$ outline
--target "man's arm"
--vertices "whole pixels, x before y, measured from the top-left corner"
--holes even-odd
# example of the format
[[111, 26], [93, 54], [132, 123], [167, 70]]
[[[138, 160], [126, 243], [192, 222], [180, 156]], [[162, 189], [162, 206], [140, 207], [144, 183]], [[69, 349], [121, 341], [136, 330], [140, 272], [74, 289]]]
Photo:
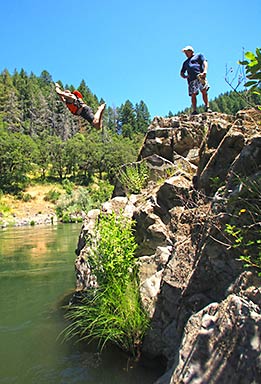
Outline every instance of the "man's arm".
[[185, 79], [189, 78], [188, 77], [188, 75], [185, 75], [185, 73], [181, 71], [180, 74], [181, 77]]
[[204, 77], [205, 78], [207, 74], [208, 67], [208, 63], [207, 60], [204, 60], [203, 63], [202, 68], [203, 66], [203, 72], [201, 73], [202, 77]]
[[61, 90], [60, 85], [57, 83], [55, 83], [55, 90], [56, 92], [60, 97], [63, 102], [66, 102], [67, 100], [73, 102], [73, 101], [75, 98], [75, 96], [71, 93], [67, 91], [67, 92]]
[[184, 65], [184, 62], [183, 64], [180, 72], [180, 76], [185, 79], [189, 78], [187, 77], [189, 76], [185, 74], [187, 71]]

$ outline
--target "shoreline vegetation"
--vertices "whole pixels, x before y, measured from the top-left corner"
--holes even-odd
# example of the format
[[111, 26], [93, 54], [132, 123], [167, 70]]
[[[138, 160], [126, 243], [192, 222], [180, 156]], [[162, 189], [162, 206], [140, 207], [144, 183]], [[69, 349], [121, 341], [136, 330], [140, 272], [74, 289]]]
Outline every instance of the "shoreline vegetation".
[[[11, 227], [42, 225], [50, 225], [58, 223], [56, 222], [69, 223], [82, 222], [86, 211], [100, 205], [102, 201], [110, 196], [113, 187], [108, 183], [104, 182], [94, 183], [90, 188], [78, 186], [66, 180], [63, 184], [57, 183], [36, 184], [29, 186], [21, 193], [14, 195], [1, 193], [0, 198], [0, 229]], [[92, 188], [95, 192], [90, 192]]]

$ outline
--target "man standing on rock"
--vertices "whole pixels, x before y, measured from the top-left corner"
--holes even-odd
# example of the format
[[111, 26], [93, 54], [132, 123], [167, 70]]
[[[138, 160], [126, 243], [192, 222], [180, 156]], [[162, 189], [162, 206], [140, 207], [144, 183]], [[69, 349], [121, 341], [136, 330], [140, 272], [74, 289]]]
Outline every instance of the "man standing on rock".
[[197, 96], [200, 90], [201, 91], [203, 100], [205, 105], [205, 112], [212, 112], [209, 108], [208, 95], [207, 93], [209, 88], [209, 85], [206, 79], [206, 76], [208, 68], [208, 63], [203, 54], [199, 53], [194, 55], [194, 50], [192, 46], [186, 46], [181, 50], [186, 54], [187, 58], [183, 63], [180, 74], [182, 78], [187, 79], [188, 83], [188, 88], [189, 96], [191, 96], [192, 107], [193, 109], [192, 115], [198, 114], [197, 109]]

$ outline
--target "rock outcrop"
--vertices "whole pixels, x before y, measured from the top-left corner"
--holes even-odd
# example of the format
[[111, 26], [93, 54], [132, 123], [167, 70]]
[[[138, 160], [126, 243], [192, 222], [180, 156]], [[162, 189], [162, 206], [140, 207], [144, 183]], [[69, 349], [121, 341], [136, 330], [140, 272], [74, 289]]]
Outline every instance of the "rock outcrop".
[[[144, 340], [142, 352], [144, 356], [165, 361], [166, 373], [158, 380], [157, 384], [214, 383], [259, 383], [261, 375], [261, 314], [260, 310], [261, 300], [260, 279], [253, 270], [246, 272], [241, 261], [236, 257], [236, 251], [227, 245], [223, 229], [227, 219], [226, 211], [227, 197], [232, 194], [236, 197], [239, 187], [239, 178], [248, 177], [260, 184], [261, 144], [260, 125], [261, 115], [253, 116], [251, 111], [241, 111], [235, 117], [217, 113], [189, 117], [185, 115], [166, 119], [156, 117], [149, 128], [137, 160], [146, 163], [150, 172], [150, 181], [140, 194], [127, 196], [122, 185], [118, 181], [111, 200], [103, 204], [103, 212], [122, 211], [136, 222], [135, 232], [138, 245], [137, 257], [140, 263], [141, 298], [151, 317], [151, 327]], [[87, 216], [78, 244], [76, 268], [78, 289], [86, 289], [90, 286], [87, 266], [88, 252], [84, 238], [91, 235], [94, 218], [100, 213], [90, 211]], [[217, 192], [222, 184], [222, 196]]]

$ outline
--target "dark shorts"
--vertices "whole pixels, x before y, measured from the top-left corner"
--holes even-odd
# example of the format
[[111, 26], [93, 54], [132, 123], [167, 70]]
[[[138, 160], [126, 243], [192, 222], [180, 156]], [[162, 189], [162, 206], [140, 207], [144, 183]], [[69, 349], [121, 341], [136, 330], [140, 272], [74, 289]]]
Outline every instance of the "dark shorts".
[[89, 106], [85, 105], [84, 105], [82, 110], [80, 114], [80, 116], [87, 120], [88, 122], [92, 124], [92, 123], [94, 119], [94, 115], [92, 110]]
[[206, 90], [207, 92], [210, 87], [207, 81], [208, 80], [205, 80], [205, 84], [203, 84], [197, 79], [194, 80], [188, 83], [188, 90], [189, 96], [192, 96], [192, 94], [198, 94], [200, 90], [201, 91]]

